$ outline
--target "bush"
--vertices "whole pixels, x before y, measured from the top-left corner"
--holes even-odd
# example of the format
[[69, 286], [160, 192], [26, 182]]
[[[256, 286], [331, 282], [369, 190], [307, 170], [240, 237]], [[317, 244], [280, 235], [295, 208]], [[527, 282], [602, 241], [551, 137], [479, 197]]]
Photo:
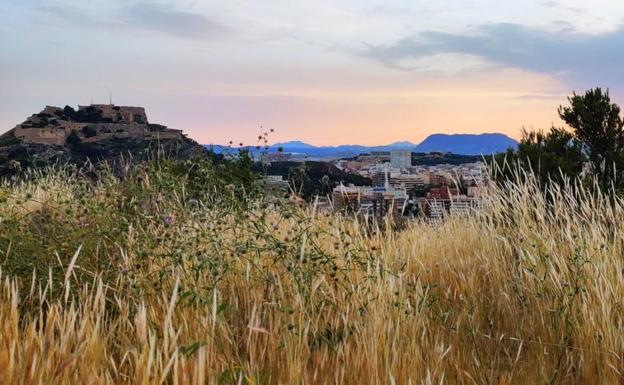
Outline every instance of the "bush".
[[78, 134], [76, 130], [72, 129], [70, 133], [66, 138], [65, 142], [71, 146], [74, 146], [79, 145], [82, 141]]
[[623, 342], [621, 228], [624, 221], [624, 201], [614, 196], [550, 185], [546, 189], [548, 201], [534, 175], [494, 190], [481, 213], [471, 217], [455, 217], [435, 225], [414, 220], [401, 232], [361, 223], [360, 219], [320, 213], [254, 194], [244, 159], [223, 159], [196, 163], [157, 158], [140, 165], [127, 165], [119, 175], [106, 169], [81, 171], [69, 168], [27, 174], [0, 187], [0, 264], [3, 284], [0, 288], [0, 329], [3, 343], [9, 348], [0, 351], [0, 378], [7, 383], [284, 383], [404, 384], [413, 383], [509, 383], [590, 384], [619, 383], [624, 369], [621, 357]]
[[90, 126], [84, 126], [82, 129], [82, 131], [85, 137], [88, 138], [92, 137], [97, 135], [97, 131], [94, 127]]

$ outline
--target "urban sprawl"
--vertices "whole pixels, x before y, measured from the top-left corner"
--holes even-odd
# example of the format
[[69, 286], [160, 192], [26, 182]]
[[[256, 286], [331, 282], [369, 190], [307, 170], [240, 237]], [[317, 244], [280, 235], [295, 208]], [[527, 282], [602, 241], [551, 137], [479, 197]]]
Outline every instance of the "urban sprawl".
[[[389, 213], [409, 217], [424, 216], [433, 220], [439, 220], [449, 215], [470, 215], [482, 207], [489, 185], [484, 163], [476, 162], [459, 164], [413, 165], [411, 150], [395, 150], [386, 152], [373, 152], [348, 159], [330, 161], [340, 170], [370, 178], [372, 185], [368, 186], [345, 185], [341, 183], [333, 189], [330, 197], [317, 197], [317, 205], [336, 211], [383, 216]], [[274, 186], [288, 183], [280, 176], [268, 176], [267, 181]]]

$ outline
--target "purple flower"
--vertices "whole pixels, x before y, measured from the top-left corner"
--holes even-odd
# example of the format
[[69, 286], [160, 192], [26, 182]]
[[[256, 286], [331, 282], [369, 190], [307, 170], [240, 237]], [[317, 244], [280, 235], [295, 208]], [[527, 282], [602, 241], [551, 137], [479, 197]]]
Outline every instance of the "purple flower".
[[168, 226], [172, 224], [173, 224], [174, 220], [175, 220], [175, 216], [173, 215], [165, 215], [163, 219], [164, 224]]

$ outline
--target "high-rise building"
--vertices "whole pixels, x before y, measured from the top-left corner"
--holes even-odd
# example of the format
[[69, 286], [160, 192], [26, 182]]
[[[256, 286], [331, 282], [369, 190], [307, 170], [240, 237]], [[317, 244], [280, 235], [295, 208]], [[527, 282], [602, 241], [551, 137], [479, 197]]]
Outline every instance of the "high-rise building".
[[391, 162], [391, 167], [401, 169], [408, 169], [411, 165], [411, 150], [392, 150], [390, 154]]

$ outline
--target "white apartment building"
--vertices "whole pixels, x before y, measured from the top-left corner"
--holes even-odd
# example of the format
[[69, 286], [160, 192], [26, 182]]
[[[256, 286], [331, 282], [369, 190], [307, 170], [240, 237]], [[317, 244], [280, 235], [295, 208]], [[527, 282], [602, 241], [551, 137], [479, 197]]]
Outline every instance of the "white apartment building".
[[471, 215], [474, 211], [482, 209], [482, 198], [473, 198], [462, 195], [455, 198], [451, 199], [449, 210], [449, 214], [457, 216], [462, 216], [466, 217]]
[[429, 215], [432, 220], [441, 220], [445, 218], [446, 212], [443, 201], [434, 200], [429, 202], [429, 207], [430, 213]]
[[409, 191], [413, 190], [417, 188], [424, 188], [429, 182], [429, 175], [421, 174], [400, 174], [398, 175], [392, 175], [390, 179], [390, 184], [397, 187], [402, 187]]
[[411, 165], [411, 150], [392, 150], [390, 154], [391, 162], [391, 167], [401, 169], [408, 169]]

